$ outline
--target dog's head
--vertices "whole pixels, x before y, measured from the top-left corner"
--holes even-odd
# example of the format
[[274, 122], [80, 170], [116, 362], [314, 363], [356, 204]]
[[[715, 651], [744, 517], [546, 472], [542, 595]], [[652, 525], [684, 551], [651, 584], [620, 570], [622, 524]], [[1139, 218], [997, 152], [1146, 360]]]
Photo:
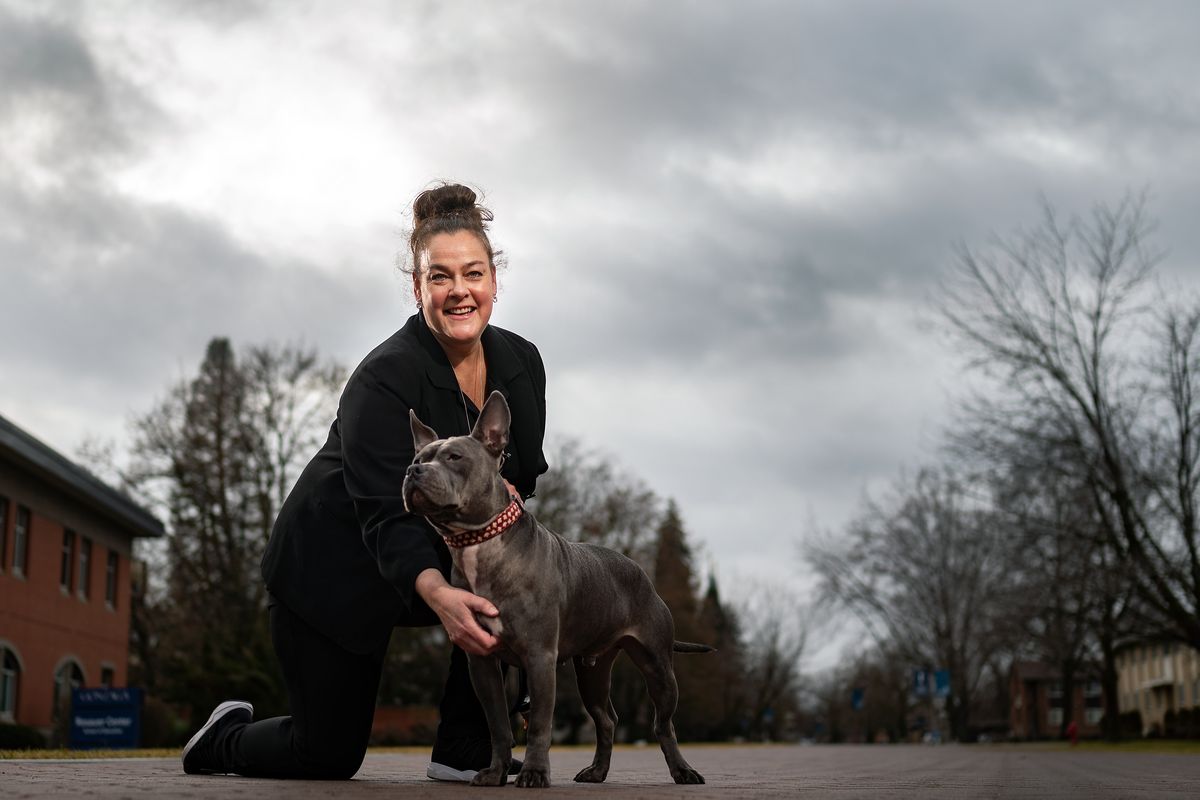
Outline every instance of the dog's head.
[[437, 433], [419, 420], [410, 409], [410, 421], [416, 453], [413, 464], [408, 467], [402, 489], [405, 506], [411, 512], [420, 514], [439, 526], [481, 525], [497, 514], [507, 501], [507, 494], [499, 477], [501, 459], [509, 440], [510, 413], [506, 400], [500, 392], [494, 390], [485, 403], [478, 419], [469, 435], [440, 439]]

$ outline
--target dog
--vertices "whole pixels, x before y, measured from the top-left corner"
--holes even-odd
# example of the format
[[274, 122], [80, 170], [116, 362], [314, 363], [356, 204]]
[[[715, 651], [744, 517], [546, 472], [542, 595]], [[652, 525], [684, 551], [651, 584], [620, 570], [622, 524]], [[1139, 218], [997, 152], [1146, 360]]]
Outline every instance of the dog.
[[506, 783], [512, 745], [509, 713], [502, 679], [501, 660], [522, 667], [528, 675], [530, 703], [526, 757], [515, 783], [520, 787], [549, 786], [549, 749], [552, 729], [557, 663], [573, 660], [580, 695], [596, 727], [597, 745], [593, 763], [574, 777], [579, 782], [604, 782], [608, 773], [617, 718], [610, 699], [610, 673], [615, 658], [623, 649], [643, 674], [655, 711], [654, 730], [673, 779], [680, 784], [703, 784], [705, 779], [687, 763], [680, 752], [672, 722], [678, 698], [671, 653], [701, 653], [715, 650], [707, 645], [674, 641], [674, 619], [643, 570], [631, 559], [601, 546], [570, 541], [540, 525], [508, 490], [498, 471], [509, 438], [510, 412], [502, 393], [493, 391], [470, 435], [441, 439], [410, 410], [410, 420], [416, 453], [402, 485], [406, 508], [425, 517], [446, 540], [453, 558], [452, 584], [488, 599], [500, 611], [498, 618], [478, 617], [479, 623], [501, 641], [495, 655], [468, 655], [471, 679], [489, 724], [492, 752], [491, 765], [475, 774], [471, 784], [501, 786]]

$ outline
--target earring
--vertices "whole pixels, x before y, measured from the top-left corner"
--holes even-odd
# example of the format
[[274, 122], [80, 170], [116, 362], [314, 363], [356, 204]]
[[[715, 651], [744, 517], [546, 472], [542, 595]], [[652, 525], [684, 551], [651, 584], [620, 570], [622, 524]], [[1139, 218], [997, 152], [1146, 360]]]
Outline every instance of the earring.
[[492, 300], [493, 298], [493, 304], [497, 303], [498, 301], [498, 295], [496, 294], [494, 294]]

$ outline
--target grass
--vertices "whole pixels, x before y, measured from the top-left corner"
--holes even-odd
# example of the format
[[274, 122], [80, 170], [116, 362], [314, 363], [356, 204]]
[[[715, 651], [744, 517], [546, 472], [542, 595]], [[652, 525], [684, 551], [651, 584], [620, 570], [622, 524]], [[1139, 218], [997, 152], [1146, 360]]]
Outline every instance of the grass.
[[86, 750], [56, 749], [0, 750], [0, 759], [36, 759], [40, 760], [59, 759], [129, 758], [178, 758], [181, 751], [177, 748], [156, 748], [154, 749], [124, 749], [118, 750], [102, 749]]
[[1068, 742], [1056, 741], [1029, 743], [1003, 744], [997, 746], [1050, 751], [1113, 752], [1140, 753], [1169, 753], [1189, 755], [1200, 755], [1200, 740], [1191, 740], [1140, 739], [1112, 743], [1101, 741], [1081, 741], [1077, 747], [1072, 748]]

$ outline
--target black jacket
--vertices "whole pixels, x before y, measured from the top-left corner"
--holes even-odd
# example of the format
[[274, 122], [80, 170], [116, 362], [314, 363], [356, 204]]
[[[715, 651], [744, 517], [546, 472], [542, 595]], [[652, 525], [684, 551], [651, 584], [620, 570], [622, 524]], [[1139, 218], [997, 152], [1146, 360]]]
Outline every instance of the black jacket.
[[[443, 437], [468, 433], [479, 412], [471, 401], [461, 396], [453, 369], [420, 312], [361, 361], [345, 387], [327, 441], [305, 468], [281, 509], [262, 560], [262, 575], [272, 596], [317, 629], [353, 652], [370, 653], [385, 643], [394, 625], [438, 624], [438, 619], [414, 591], [417, 574], [431, 566], [449, 574], [450, 556], [440, 536], [423, 519], [405, 511], [400, 491], [406, 470], [415, 455], [407, 411], [415, 409], [419, 418]], [[487, 393], [497, 389], [506, 396], [512, 415], [510, 442], [502, 473], [526, 498], [533, 493], [537, 476], [547, 469], [542, 449], [545, 424], [545, 371], [537, 347], [515, 334], [490, 325], [481, 338], [487, 365]]]

